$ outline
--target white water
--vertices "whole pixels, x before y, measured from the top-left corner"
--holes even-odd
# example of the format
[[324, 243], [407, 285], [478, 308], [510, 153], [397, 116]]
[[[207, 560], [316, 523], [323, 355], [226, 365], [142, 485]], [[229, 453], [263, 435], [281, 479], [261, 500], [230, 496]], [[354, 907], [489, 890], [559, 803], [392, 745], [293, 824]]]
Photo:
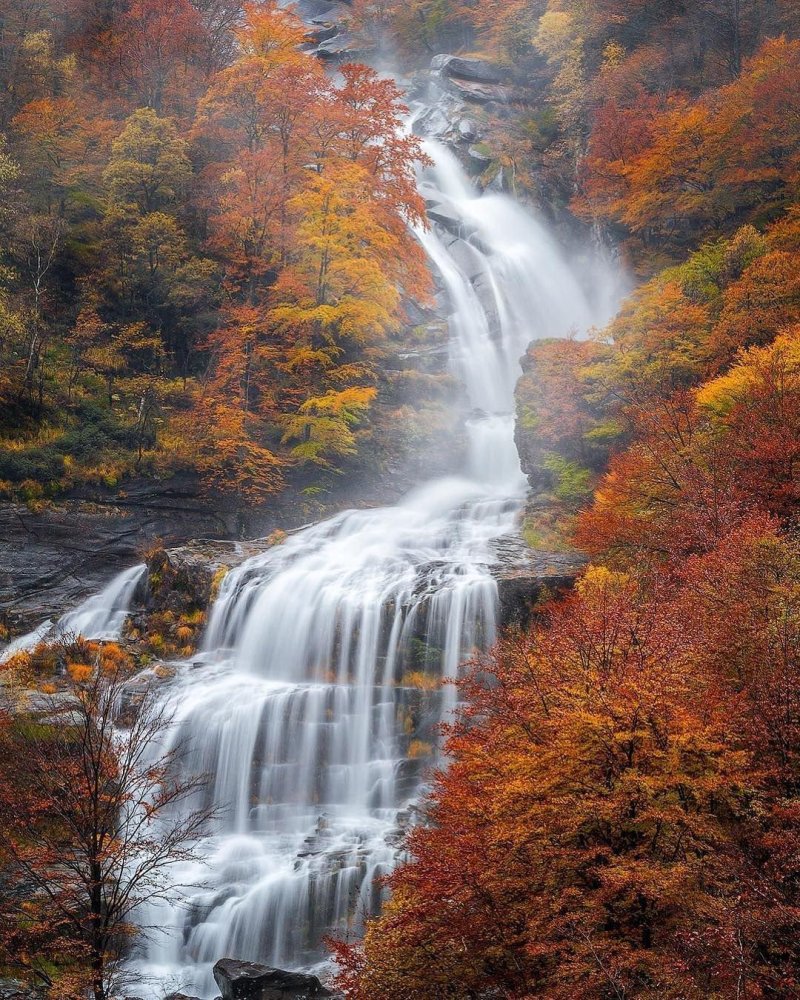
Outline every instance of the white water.
[[526, 485], [514, 443], [514, 388], [520, 373], [519, 359], [532, 339], [584, 330], [607, 317], [595, 314], [557, 247], [542, 226], [504, 196], [476, 196], [450, 152], [430, 146], [437, 165], [423, 180], [424, 195], [457, 217], [466, 246], [439, 226], [418, 234], [451, 300], [451, 361], [466, 393], [468, 454], [463, 475], [420, 487], [396, 508], [348, 512], [303, 531], [228, 574], [211, 614], [201, 663], [184, 664], [168, 693], [176, 719], [174, 739], [187, 749], [189, 770], [213, 776], [207, 797], [226, 812], [200, 847], [205, 863], [174, 872], [177, 883], [204, 885], [185, 894], [185, 905], [142, 914], [142, 922], [165, 930], [152, 939], [135, 967], [166, 986], [205, 996], [216, 996], [210, 968], [221, 956], [255, 960], [285, 967], [308, 967], [323, 958], [322, 934], [351, 932], [380, 902], [374, 880], [397, 861], [398, 828], [406, 824], [429, 759], [420, 743], [435, 741], [436, 726], [454, 704], [453, 687], [434, 692], [418, 684], [418, 673], [454, 679], [462, 661], [495, 637], [497, 589], [489, 570], [495, 541], [514, 528]]
[[41, 642], [54, 642], [66, 636], [81, 636], [88, 640], [116, 641], [120, 636], [137, 588], [146, 572], [146, 564], [141, 564], [117, 574], [102, 591], [90, 597], [76, 608], [62, 616], [57, 622], [47, 621], [29, 633], [9, 643], [0, 655], [0, 663], [10, 658], [14, 653], [32, 650]]

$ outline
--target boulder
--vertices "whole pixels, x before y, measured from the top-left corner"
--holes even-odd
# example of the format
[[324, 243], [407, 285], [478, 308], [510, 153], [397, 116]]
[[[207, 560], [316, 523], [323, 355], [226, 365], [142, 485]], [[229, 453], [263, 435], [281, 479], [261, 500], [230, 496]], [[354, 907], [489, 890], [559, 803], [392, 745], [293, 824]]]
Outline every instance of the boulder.
[[476, 57], [461, 57], [448, 54], [441, 54], [434, 57], [431, 63], [431, 70], [448, 76], [481, 83], [500, 83], [505, 77], [505, 71], [500, 67], [484, 59]]
[[344, 16], [342, 5], [331, 0], [296, 0], [295, 11], [302, 20], [310, 22], [322, 19], [333, 21]]
[[456, 236], [460, 236], [464, 227], [464, 222], [460, 213], [445, 201], [431, 202], [428, 206], [427, 214], [430, 220], [440, 225], [446, 230]]
[[474, 281], [477, 277], [486, 271], [486, 265], [478, 250], [464, 240], [457, 237], [448, 247], [448, 253], [459, 269], [470, 281]]
[[472, 119], [468, 118], [464, 118], [459, 121], [458, 126], [459, 136], [463, 141], [472, 143], [479, 138], [479, 132], [478, 127]]
[[464, 80], [452, 77], [447, 77], [447, 86], [454, 95], [468, 102], [485, 105], [492, 104], [506, 104], [512, 98], [512, 93], [508, 88], [495, 84], [484, 83]]
[[334, 996], [334, 994], [323, 986], [318, 978], [312, 975], [286, 971], [255, 963], [245, 962], [232, 959], [222, 959], [214, 966], [213, 975], [222, 995], [222, 1000], [315, 1000]]
[[306, 36], [312, 44], [319, 45], [332, 39], [339, 33], [340, 29], [338, 25], [321, 23], [323, 24], [312, 24]]
[[451, 110], [437, 104], [427, 108], [415, 118], [413, 125], [413, 131], [415, 135], [430, 138], [444, 139], [452, 132], [453, 124]]
[[499, 538], [494, 544], [496, 563], [489, 568], [498, 585], [501, 622], [503, 626], [518, 625], [524, 628], [529, 624], [533, 605], [544, 590], [555, 592], [571, 589], [576, 578], [586, 566], [587, 558], [580, 552], [572, 550], [554, 552], [533, 550], [518, 533]]
[[314, 50], [314, 54], [323, 59], [333, 60], [356, 55], [358, 51], [357, 45], [354, 39], [345, 33], [341, 32], [337, 32], [328, 40], [323, 42]]

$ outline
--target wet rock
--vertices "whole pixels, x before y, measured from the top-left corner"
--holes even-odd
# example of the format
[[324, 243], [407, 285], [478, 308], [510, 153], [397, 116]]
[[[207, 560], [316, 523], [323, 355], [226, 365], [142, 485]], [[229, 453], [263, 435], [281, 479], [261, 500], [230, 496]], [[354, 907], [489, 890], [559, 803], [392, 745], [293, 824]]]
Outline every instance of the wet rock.
[[448, 247], [449, 254], [464, 274], [472, 281], [480, 275], [484, 273], [486, 269], [484, 261], [479, 252], [469, 243], [462, 239], [455, 239]]
[[494, 158], [491, 152], [485, 147], [481, 145], [474, 145], [469, 148], [468, 154], [471, 160], [482, 170], [492, 162]]
[[314, 54], [322, 59], [331, 60], [339, 59], [346, 56], [352, 56], [357, 54], [358, 48], [354, 40], [347, 33], [338, 32], [328, 40], [323, 42], [314, 50]]
[[464, 118], [459, 121], [458, 126], [459, 137], [466, 142], [473, 142], [479, 138], [479, 131], [477, 125], [472, 119]]
[[173, 993], [164, 998], [164, 1000], [199, 1000], [201, 999], [195, 996], [191, 996], [181, 993]]
[[325, 988], [316, 976], [286, 971], [259, 964], [228, 959], [222, 959], [215, 964], [213, 971], [214, 978], [221, 992], [223, 1000], [314, 1000], [335, 996], [332, 992]]
[[338, 25], [322, 23], [324, 24], [312, 25], [307, 34], [308, 39], [315, 45], [319, 45], [332, 39], [339, 33], [340, 29]]
[[332, 0], [296, 0], [295, 9], [298, 16], [303, 20], [310, 23], [320, 20], [330, 20], [335, 21], [345, 16], [346, 9], [343, 5]]
[[42, 1000], [43, 994], [38, 990], [16, 980], [10, 979], [0, 979], [0, 1000]]
[[573, 550], [555, 552], [532, 550], [519, 534], [512, 534], [495, 542], [496, 563], [489, 567], [498, 584], [501, 623], [505, 625], [516, 624], [526, 627], [530, 622], [533, 605], [545, 590], [555, 592], [570, 589], [576, 578], [585, 566], [588, 559], [581, 553]]
[[438, 202], [432, 203], [428, 206], [428, 215], [431, 221], [439, 224], [446, 230], [456, 236], [460, 236], [463, 229], [463, 218], [453, 207], [442, 201]]
[[418, 116], [414, 123], [413, 129], [414, 135], [430, 138], [445, 139], [452, 130], [453, 122], [451, 115], [442, 105], [437, 104], [428, 108]]
[[119, 494], [99, 492], [61, 502], [56, 506], [34, 511], [22, 504], [10, 503], [0, 505], [0, 620], [17, 632], [26, 632], [49, 617], [54, 620], [92, 593], [100, 590], [117, 571], [141, 561], [141, 551], [159, 537], [169, 544], [177, 544], [197, 535], [227, 535], [231, 527], [212, 505], [198, 499], [196, 480], [186, 477], [159, 483], [130, 482]]
[[511, 92], [506, 88], [500, 85], [475, 82], [448, 77], [447, 85], [451, 92], [464, 100], [474, 103], [486, 105], [492, 103], [506, 104], [511, 98]]
[[495, 292], [489, 275], [483, 272], [473, 279], [473, 287], [486, 315], [489, 328], [490, 336], [495, 339], [499, 339], [502, 333], [500, 316]]
[[481, 83], [495, 84], [499, 83], [505, 78], [506, 74], [502, 68], [484, 59], [476, 57], [461, 57], [448, 54], [438, 54], [431, 62], [431, 70], [448, 76]]

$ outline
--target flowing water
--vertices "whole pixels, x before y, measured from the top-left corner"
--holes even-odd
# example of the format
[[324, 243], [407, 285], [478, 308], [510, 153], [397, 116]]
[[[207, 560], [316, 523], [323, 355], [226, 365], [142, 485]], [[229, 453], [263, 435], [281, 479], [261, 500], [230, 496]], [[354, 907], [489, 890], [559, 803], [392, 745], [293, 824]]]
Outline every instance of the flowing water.
[[[206, 792], [181, 808], [213, 804], [222, 811], [198, 849], [204, 863], [178, 866], [172, 873], [183, 897], [183, 904], [140, 914], [142, 925], [159, 928], [132, 962], [132, 971], [148, 978], [156, 998], [173, 989], [208, 997], [216, 995], [210, 967], [223, 956], [287, 967], [312, 967], [324, 957], [323, 935], [357, 932], [362, 920], [380, 905], [376, 877], [392, 869], [434, 756], [438, 725], [455, 704], [454, 685], [437, 686], [439, 678], [456, 678], [460, 663], [496, 636], [497, 587], [491, 572], [495, 541], [515, 529], [526, 486], [514, 440], [514, 394], [522, 356], [531, 340], [582, 331], [607, 319], [609, 309], [589, 300], [544, 227], [504, 195], [477, 195], [449, 150], [428, 144], [434, 165], [419, 182], [436, 224], [418, 234], [450, 307], [450, 366], [464, 387], [466, 452], [463, 473], [419, 487], [395, 508], [349, 511], [298, 533], [227, 574], [210, 615], [202, 654], [182, 665], [164, 693], [176, 718], [171, 737], [181, 747], [187, 772], [212, 776]], [[66, 616], [17, 641], [14, 650], [66, 632], [116, 639], [146, 568], [140, 565], [118, 576], [106, 589]]]
[[9, 643], [0, 655], [0, 663], [10, 658], [14, 653], [31, 650], [42, 641], [54, 642], [64, 637], [80, 635], [89, 640], [115, 641], [120, 637], [124, 623], [129, 613], [136, 591], [146, 574], [146, 564], [141, 564], [120, 573], [102, 590], [56, 621], [48, 620], [29, 633]]
[[144, 922], [165, 931], [151, 940], [137, 967], [163, 983], [205, 996], [216, 995], [210, 968], [221, 956], [255, 960], [285, 967], [311, 967], [323, 957], [322, 935], [352, 931], [380, 903], [374, 880], [396, 863], [402, 830], [411, 821], [438, 724], [454, 704], [453, 687], [438, 690], [431, 679], [456, 677], [460, 662], [495, 637], [497, 589], [491, 573], [494, 541], [513, 530], [526, 487], [514, 441], [514, 388], [520, 374], [519, 359], [532, 339], [584, 330], [598, 318], [560, 252], [543, 227], [505, 196], [477, 196], [449, 151], [430, 145], [436, 164], [420, 182], [432, 211], [448, 223], [418, 234], [450, 302], [451, 364], [467, 395], [467, 452], [463, 475], [424, 485], [395, 508], [348, 512], [300, 532], [229, 573], [212, 610], [201, 660], [183, 666], [168, 693], [175, 715], [174, 739], [187, 749], [187, 768], [213, 776], [207, 798], [225, 812], [199, 847], [205, 863], [174, 872], [178, 882], [203, 886], [185, 893], [185, 905], [141, 915]]

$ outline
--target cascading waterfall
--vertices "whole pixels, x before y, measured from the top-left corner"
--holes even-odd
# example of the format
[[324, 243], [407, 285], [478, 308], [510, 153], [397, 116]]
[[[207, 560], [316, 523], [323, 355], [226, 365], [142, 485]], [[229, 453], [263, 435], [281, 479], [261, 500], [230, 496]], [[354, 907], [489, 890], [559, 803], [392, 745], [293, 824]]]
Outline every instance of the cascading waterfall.
[[380, 903], [374, 881], [396, 862], [400, 838], [430, 759], [426, 748], [455, 699], [452, 684], [441, 690], [419, 678], [455, 678], [460, 662], [495, 638], [497, 589], [490, 571], [494, 541], [513, 530], [526, 487], [514, 441], [514, 387], [520, 373], [519, 360], [531, 339], [589, 328], [595, 317], [577, 281], [544, 228], [503, 195], [477, 197], [451, 153], [433, 144], [428, 150], [436, 162], [420, 183], [431, 208], [457, 221], [457, 227], [436, 225], [418, 234], [450, 299], [451, 364], [464, 386], [470, 412], [466, 424], [469, 457], [463, 477], [447, 478], [418, 489], [397, 507], [345, 513], [298, 533], [228, 574], [211, 613], [202, 656], [182, 667], [166, 693], [176, 720], [172, 737], [185, 749], [186, 768], [213, 776], [205, 796], [224, 812], [199, 847], [204, 865], [184, 865], [173, 873], [177, 884], [199, 886], [183, 892], [185, 905], [142, 914], [142, 923], [166, 931], [151, 939], [136, 965], [163, 985], [210, 997], [216, 993], [209, 969], [223, 955], [291, 967], [308, 967], [323, 958], [322, 935], [351, 929]]
[[119, 638], [137, 589], [146, 575], [147, 566], [143, 563], [123, 571], [113, 578], [105, 588], [65, 614], [55, 622], [48, 620], [29, 633], [11, 642], [0, 655], [0, 664], [16, 653], [33, 649], [41, 642], [54, 642], [61, 638], [79, 635], [88, 640], [114, 641]]

